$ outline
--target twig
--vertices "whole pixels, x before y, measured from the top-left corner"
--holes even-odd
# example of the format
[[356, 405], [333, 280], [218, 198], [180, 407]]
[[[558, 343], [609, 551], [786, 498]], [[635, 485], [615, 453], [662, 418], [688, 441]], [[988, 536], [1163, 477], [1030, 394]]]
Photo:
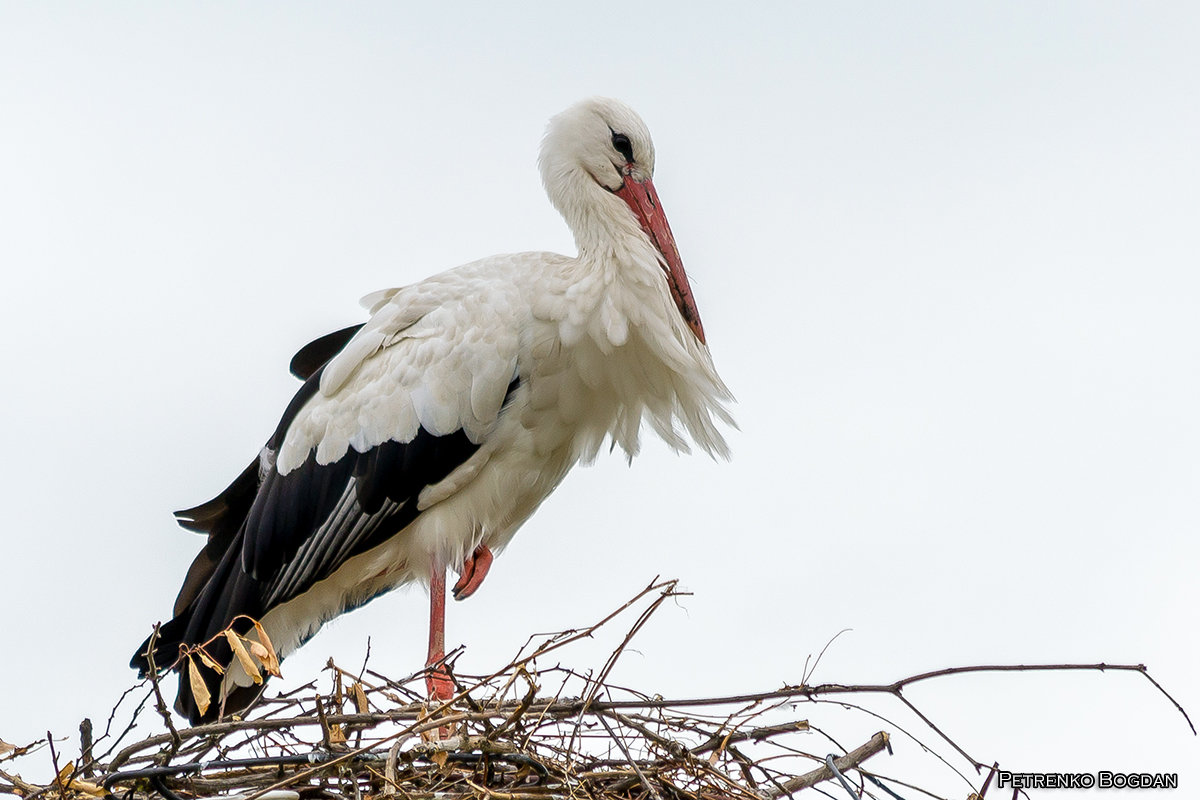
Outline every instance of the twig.
[[[579, 711], [579, 719], [567, 750], [573, 747], [575, 735], [579, 732], [578, 726], [591, 706], [600, 689], [605, 685], [608, 677], [623, 652], [633, 638], [642, 628], [654, 613], [669, 596], [673, 596], [678, 581], [672, 580], [657, 584], [662, 588], [659, 595], [641, 614], [619, 644], [610, 655], [597, 676], [593, 679], [591, 687]], [[658, 575], [651, 583], [650, 588], [654, 588], [658, 581]], [[637, 597], [645, 596], [645, 591]], [[629, 608], [628, 603], [623, 608]], [[656, 796], [655, 800], [662, 800]]]
[[666, 599], [676, 595], [675, 590], [678, 582], [673, 580], [662, 583], [663, 589], [659, 595], [641, 614], [619, 644], [609, 656], [595, 680], [583, 707], [584, 712], [605, 684], [609, 675], [626, 648], [635, 636], [644, 626]]
[[973, 785], [969, 777], [954, 765], [942, 754], [926, 743], [905, 727], [893, 721], [882, 715], [862, 706], [841, 700], [831, 701], [818, 700], [817, 702], [827, 702], [834, 703], [849, 710], [858, 711], [888, 724], [906, 736], [952, 771], [969, 786]]
[[[144, 695], [132, 713], [128, 722], [123, 730], [116, 737], [105, 752], [98, 760], [103, 761], [112, 753], [136, 726], [138, 720], [148, 701], [153, 695], [153, 689]], [[106, 726], [106, 733], [96, 743], [110, 736], [110, 730], [120, 705], [131, 692], [147, 683], [145, 681], [127, 690], [122, 695], [116, 706], [113, 708]]]
[[660, 793], [653, 783], [648, 779], [632, 756], [622, 738], [616, 735], [613, 731], [607, 720], [602, 716], [598, 716], [597, 718], [626, 757], [630, 765], [636, 773], [638, 778], [655, 800], [662, 800]]
[[732, 732], [720, 737], [714, 736], [706, 742], [691, 749], [692, 755], [698, 755], [724, 747], [726, 744], [749, 740], [757, 742], [785, 733], [809, 731], [808, 720], [798, 720], [777, 725], [760, 727], [748, 731]]
[[84, 718], [79, 725], [81, 754], [80, 762], [82, 774], [89, 778], [93, 776], [94, 772], [94, 760], [92, 751], [93, 747], [93, 727], [90, 718]]
[[850, 631], [852, 629], [846, 628], [839, 631], [825, 643], [810, 669], [806, 658], [805, 667], [802, 673], [801, 684], [807, 684], [809, 679], [815, 672], [827, 650], [840, 636]]
[[496, 739], [517, 725], [525, 713], [532, 705], [536, 698], [537, 684], [529, 678], [527, 670], [522, 666], [517, 671], [514, 678], [518, 675], [523, 676], [527, 682], [527, 692], [518, 705], [500, 726], [487, 733], [487, 739]]
[[1045, 671], [1112, 670], [1137, 672], [1147, 679], [1157, 690], [1173, 704], [1187, 722], [1195, 736], [1197, 731], [1189, 716], [1180, 703], [1153, 678], [1144, 664], [1129, 665], [1125, 664], [1110, 664], [1101, 662], [1089, 664], [1046, 664], [1024, 665], [981, 665], [953, 667], [930, 671], [905, 678], [891, 685], [897, 691], [919, 681], [952, 675], [979, 672], [1024, 671]]
[[[772, 786], [764, 793], [770, 798], [776, 798], [794, 793], [833, 778], [835, 773], [824, 765], [817, 769], [784, 782], [778, 787]], [[833, 762], [839, 771], [845, 772], [888, 747], [889, 736], [883, 731], [877, 733], [867, 742]]]
[[[156, 623], [149, 640], [146, 653], [149, 669], [148, 676], [150, 680], [156, 700], [156, 710], [162, 718], [171, 736], [172, 751], [177, 751], [181, 744], [181, 739], [172, 719], [161, 692], [159, 677], [157, 667], [155, 663], [155, 651], [160, 631], [160, 624]], [[180, 680], [185, 680], [181, 671]]]
[[60, 792], [60, 794], [65, 791], [65, 786], [62, 775], [62, 770], [59, 765], [58, 757], [51, 732], [48, 730], [46, 733], [46, 741], [47, 741], [55, 774], [55, 782]]
[[566, 646], [576, 641], [586, 638], [590, 638], [592, 634], [652, 592], [668, 587], [672, 589], [678, 584], [677, 580], [658, 581], [657, 576], [654, 581], [635, 596], [595, 624], [581, 630], [568, 631], [554, 636], [530, 655], [515, 659], [510, 666], [516, 666], [527, 665], [535, 659]]
[[0, 777], [9, 783], [11, 787], [21, 794], [27, 796], [42, 791], [44, 787], [39, 787], [28, 783], [19, 776], [10, 774], [3, 770], [0, 770]]
[[330, 751], [333, 747], [333, 743], [331, 739], [331, 727], [320, 696], [318, 693], [315, 698], [316, 711], [321, 731], [323, 748]]

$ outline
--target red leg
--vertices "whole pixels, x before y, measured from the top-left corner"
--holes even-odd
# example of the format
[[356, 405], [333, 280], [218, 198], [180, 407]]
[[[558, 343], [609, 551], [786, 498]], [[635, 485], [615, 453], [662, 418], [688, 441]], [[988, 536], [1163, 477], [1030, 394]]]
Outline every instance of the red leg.
[[[445, 658], [444, 642], [445, 610], [445, 569], [435, 568], [430, 581], [430, 616], [427, 667], [431, 667]], [[426, 677], [429, 700], [444, 702], [455, 695], [453, 683], [442, 666]]]
[[487, 546], [481, 543], [465, 560], [460, 578], [453, 587], [453, 593], [456, 600], [463, 600], [472, 595], [483, 582], [487, 575], [494, 558], [493, 554]]

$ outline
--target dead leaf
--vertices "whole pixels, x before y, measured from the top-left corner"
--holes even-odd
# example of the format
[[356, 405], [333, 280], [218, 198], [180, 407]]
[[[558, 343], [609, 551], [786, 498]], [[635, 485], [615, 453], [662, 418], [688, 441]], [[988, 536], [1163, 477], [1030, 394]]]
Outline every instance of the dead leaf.
[[[256, 684], [261, 684], [263, 680], [259, 668], [244, 645], [242, 638], [231, 630], [225, 629], [224, 635], [240, 665]], [[252, 647], [256, 644], [252, 642]]]
[[448, 760], [448, 752], [444, 750], [439, 750], [432, 753], [429, 757], [430, 759], [440, 770], [445, 768]]
[[69, 789], [82, 792], [95, 797], [108, 797], [108, 792], [101, 786], [85, 780], [75, 779], [69, 782], [68, 787]]
[[711, 754], [709, 758], [709, 762], [711, 765], [715, 765], [728, 744], [733, 734], [732, 730], [722, 740], [719, 746]]
[[280, 666], [279, 660], [276, 651], [271, 642], [264, 628], [258, 621], [254, 621], [255, 629], [259, 640], [266, 649], [268, 653], [268, 660], [264, 662], [264, 668], [268, 674], [277, 677], [281, 677]]
[[333, 745], [344, 744], [347, 742], [347, 738], [340, 724], [335, 724], [329, 725], [329, 742]]
[[270, 654], [268, 650], [264, 645], [257, 641], [246, 639], [252, 655], [265, 665], [270, 660]]
[[73, 762], [68, 762], [60, 769], [55, 779], [57, 784], [60, 786], [65, 786], [70, 776], [74, 774], [75, 770], [75, 766]]
[[0, 740], [0, 761], [16, 758], [25, 755], [30, 751], [44, 739], [24, 746], [16, 746]]
[[356, 681], [352, 687], [356, 709], [358, 713], [363, 714], [369, 713], [369, 705], [367, 697], [363, 688], [362, 684]]
[[224, 668], [202, 649], [197, 649], [196, 651], [204, 665], [215, 671], [220, 675], [224, 675]]
[[191, 654], [187, 658], [190, 687], [197, 707], [201, 715], [205, 714], [211, 703], [211, 695]]

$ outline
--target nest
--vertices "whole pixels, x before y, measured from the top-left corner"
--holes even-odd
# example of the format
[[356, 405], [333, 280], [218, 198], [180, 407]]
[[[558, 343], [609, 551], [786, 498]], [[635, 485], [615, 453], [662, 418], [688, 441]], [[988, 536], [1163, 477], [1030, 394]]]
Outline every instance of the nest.
[[[446, 664], [458, 689], [453, 700], [431, 705], [425, 699], [425, 671], [397, 681], [365, 667], [351, 672], [330, 661], [324, 678], [260, 702], [242, 718], [177, 729], [153, 678], [128, 691], [94, 742], [89, 721], [81, 727], [80, 757], [67, 761], [50, 738], [19, 749], [0, 742], [0, 763], [48, 751], [56, 777], [40, 786], [0, 768], [0, 790], [32, 800], [224, 798], [228, 800], [618, 800], [776, 800], [816, 786], [826, 796], [901, 798], [939, 796], [913, 783], [878, 774], [865, 762], [891, 748], [889, 731], [879, 731], [852, 749], [844, 748], [798, 713], [819, 701], [850, 708], [845, 694], [888, 692], [901, 700], [926, 724], [933, 742], [919, 742], [927, 752], [946, 751], [938, 760], [963, 780], [961, 797], [983, 797], [997, 769], [969, 756], [901, 694], [909, 683], [958, 672], [1009, 669], [1014, 667], [960, 667], [875, 686], [797, 685], [754, 694], [670, 700], [611, 685], [607, 678], [628, 644], [665, 600], [678, 594], [675, 581], [655, 582], [597, 624], [528, 641], [514, 660], [492, 675], [455, 675], [451, 653]], [[602, 667], [588, 674], [562, 666], [540, 667], [550, 654], [592, 635], [619, 616], [637, 612], [637, 618]], [[161, 732], [125, 745], [139, 718], [161, 722]], [[1140, 665], [1044, 665], [1019, 669], [1113, 669], [1146, 672]], [[140, 686], [143, 694], [120, 733], [121, 706], [132, 703]], [[960, 757], [977, 771], [973, 778], [950, 764]], [[910, 738], [908, 732], [871, 712], [858, 710]]]

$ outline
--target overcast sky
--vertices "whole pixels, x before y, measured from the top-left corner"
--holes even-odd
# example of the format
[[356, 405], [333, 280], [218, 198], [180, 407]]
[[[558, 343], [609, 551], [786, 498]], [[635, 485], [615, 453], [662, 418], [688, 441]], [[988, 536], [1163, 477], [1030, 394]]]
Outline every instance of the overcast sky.
[[[530, 4], [488, 7], [362, 3], [0, 4], [0, 334], [5, 344], [0, 693], [0, 739], [17, 744], [103, 717], [134, 677], [125, 664], [154, 621], [165, 618], [201, 538], [176, 528], [170, 512], [213, 497], [259, 449], [295, 388], [286, 362], [306, 340], [362, 319], [357, 298], [491, 253], [535, 249], [573, 252], [572, 236], [543, 196], [534, 162], [546, 119], [579, 98], [600, 93], [625, 99], [647, 120], [658, 147], [656, 184], [682, 250], [716, 363], [739, 400], [731, 463], [673, 455], [656, 442], [631, 467], [615, 455], [572, 474], [499, 559], [477, 597], [449, 609], [447, 644], [467, 643], [464, 670], [498, 667], [530, 633], [588, 624], [659, 574], [678, 578], [695, 595], [664, 609], [613, 678], [666, 697], [762, 690], [800, 681], [804, 662], [842, 628], [814, 680], [885, 683], [918, 671], [968, 663], [1141, 662], [1198, 717], [1200, 402], [1200, 7], [1189, 3]], [[1176, 711], [1137, 676], [1113, 673], [957, 678], [912, 690], [971, 753], [1022, 770], [1180, 772], [1182, 787], [1200, 786], [1200, 745]], [[283, 666], [289, 685], [311, 680], [328, 657], [359, 663], [370, 635], [375, 668], [404, 675], [423, 663], [424, 593], [404, 589], [334, 623]], [[943, 773], [934, 788], [960, 798], [968, 788]], [[881, 726], [873, 720], [844, 734], [856, 745]], [[897, 759], [919, 749], [900, 736]]]

